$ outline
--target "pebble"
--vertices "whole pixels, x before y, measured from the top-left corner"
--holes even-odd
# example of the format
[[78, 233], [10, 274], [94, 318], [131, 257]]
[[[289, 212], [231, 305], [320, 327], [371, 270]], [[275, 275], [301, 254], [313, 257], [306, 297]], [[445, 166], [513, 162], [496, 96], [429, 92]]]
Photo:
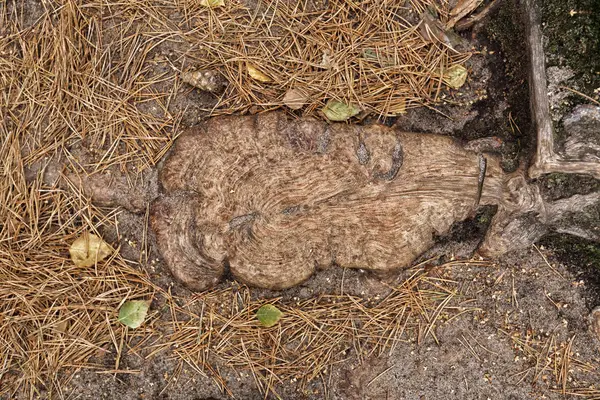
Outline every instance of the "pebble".
[[592, 310], [591, 315], [591, 325], [592, 331], [596, 336], [599, 341], [600, 339], [600, 306], [597, 306]]

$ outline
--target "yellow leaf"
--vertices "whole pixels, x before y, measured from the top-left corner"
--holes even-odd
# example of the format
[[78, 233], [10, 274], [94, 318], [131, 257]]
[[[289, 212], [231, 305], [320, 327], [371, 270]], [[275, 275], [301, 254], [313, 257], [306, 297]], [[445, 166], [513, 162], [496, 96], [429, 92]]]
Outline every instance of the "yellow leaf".
[[445, 71], [443, 78], [444, 83], [448, 86], [454, 89], [458, 89], [463, 86], [466, 81], [468, 73], [466, 68], [459, 64], [454, 65]]
[[104, 259], [110, 255], [114, 251], [112, 247], [105, 242], [99, 237], [93, 234], [85, 233], [73, 242], [69, 250], [71, 258], [75, 265], [82, 267], [86, 267], [93, 266], [96, 262]]
[[283, 99], [283, 103], [288, 107], [293, 110], [297, 110], [301, 108], [307, 103], [308, 97], [305, 92], [299, 89], [289, 89], [286, 93]]
[[201, 0], [200, 5], [205, 6], [203, 7], [214, 8], [224, 6], [225, 4], [224, 0]]
[[270, 78], [270, 77], [266, 75], [258, 69], [253, 65], [249, 63], [246, 64], [246, 65], [248, 73], [252, 78], [258, 81], [266, 83], [274, 81]]

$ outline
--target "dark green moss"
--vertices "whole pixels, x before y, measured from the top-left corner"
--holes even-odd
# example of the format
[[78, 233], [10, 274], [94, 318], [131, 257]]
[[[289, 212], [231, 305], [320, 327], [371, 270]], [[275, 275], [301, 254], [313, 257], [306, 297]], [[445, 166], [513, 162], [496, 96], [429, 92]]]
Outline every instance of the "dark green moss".
[[[483, 136], [498, 136], [506, 142], [502, 149], [502, 166], [505, 171], [510, 172], [516, 170], [521, 155], [529, 153], [531, 141], [530, 132], [531, 123], [528, 84], [527, 86], [528, 68], [525, 33], [520, 10], [517, 0], [505, 0], [498, 11], [480, 27], [476, 33], [480, 42], [485, 45], [491, 53], [487, 57], [489, 67], [492, 73], [488, 90], [488, 99], [475, 105], [475, 109], [482, 115], [491, 117], [477, 119], [466, 124], [464, 129], [465, 135], [469, 132]], [[509, 105], [501, 115], [497, 115], [497, 106], [500, 102]]]
[[565, 265], [576, 276], [585, 280], [587, 284], [588, 294], [588, 301], [591, 307], [595, 306], [600, 299], [600, 244], [589, 241], [569, 235], [559, 234], [552, 234], [543, 238], [540, 244], [554, 251], [560, 262]]
[[[547, 67], [566, 67], [573, 71], [575, 75], [564, 84], [573, 88], [589, 96], [594, 96], [594, 90], [600, 86], [600, 0], [545, 0], [540, 2], [542, 9], [543, 32], [547, 40], [545, 50], [547, 57]], [[567, 115], [577, 104], [590, 103], [587, 99], [572, 92], [555, 112], [561, 115]], [[555, 142], [559, 148], [567, 137], [561, 122], [554, 122]]]
[[521, 7], [516, 0], [506, 0], [502, 5], [494, 17], [489, 20], [484, 27], [484, 31], [488, 38], [499, 45], [505, 64], [505, 75], [516, 83], [525, 83], [525, 91], [528, 91], [526, 81], [528, 73], [528, 64], [524, 25], [522, 15]]
[[477, 211], [473, 218], [458, 222], [453, 225], [449, 233], [445, 237], [437, 238], [439, 242], [444, 243], [452, 241], [460, 242], [483, 238], [493, 217], [497, 211], [497, 207], [493, 206], [482, 206]]
[[574, 81], [581, 90], [589, 94], [600, 85], [600, 0], [543, 0], [542, 5], [542, 11], [543, 31], [548, 40], [546, 48], [549, 66], [570, 67], [575, 73]]
[[566, 198], [576, 194], [588, 194], [600, 190], [600, 180], [595, 179], [588, 175], [569, 174], [561, 173], [553, 173], [551, 174], [545, 175], [537, 181], [539, 187], [545, 200], [550, 201], [554, 201], [562, 198]]

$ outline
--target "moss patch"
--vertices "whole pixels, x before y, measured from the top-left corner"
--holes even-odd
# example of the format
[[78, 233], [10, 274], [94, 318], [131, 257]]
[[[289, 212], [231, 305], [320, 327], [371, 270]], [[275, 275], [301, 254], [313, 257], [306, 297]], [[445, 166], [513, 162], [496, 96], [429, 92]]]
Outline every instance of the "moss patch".
[[[506, 0], [492, 18], [486, 21], [482, 28], [480, 42], [485, 44], [491, 52], [488, 56], [490, 60], [489, 64], [492, 74], [489, 84], [487, 100], [478, 103], [476, 107], [480, 115], [494, 115], [492, 124], [488, 119], [477, 119], [466, 124], [464, 132], [474, 131], [483, 136], [497, 136], [505, 139], [505, 145], [502, 150], [502, 166], [505, 171], [510, 172], [516, 170], [520, 154], [529, 154], [531, 142], [530, 133], [531, 123], [528, 84], [527, 86], [528, 64], [526, 55], [525, 34], [521, 16], [520, 7], [516, 0]], [[503, 103], [508, 105], [501, 115], [496, 115], [496, 106]]]
[[596, 0], [544, 0], [542, 4], [542, 16], [544, 33], [548, 40], [546, 48], [546, 53], [548, 57], [548, 66], [557, 66], [561, 67], [568, 66], [575, 71], [574, 81], [586, 92], [591, 92], [600, 86], [600, 3]]
[[588, 194], [600, 190], [600, 180], [597, 180], [587, 175], [570, 174], [560, 173], [553, 173], [542, 176], [538, 181], [544, 199], [548, 201], [554, 201], [560, 199], [569, 197], [576, 194]]
[[552, 234], [543, 238], [540, 243], [545, 246], [554, 251], [560, 262], [564, 264], [576, 275], [584, 279], [587, 283], [589, 299], [588, 300], [590, 306], [595, 306], [600, 299], [600, 244], [589, 241], [569, 235], [561, 234]]
[[[563, 84], [592, 97], [597, 97], [595, 90], [600, 87], [600, 25], [600, 2], [596, 0], [545, 0], [541, 2], [543, 30], [545, 38], [545, 53], [547, 57], [547, 67], [569, 68], [575, 75]], [[555, 111], [555, 115], [562, 116], [566, 115], [578, 104], [591, 103], [587, 99], [574, 93], [569, 93]], [[555, 120], [553, 124], [556, 145], [560, 148], [563, 144], [566, 136], [562, 123]]]

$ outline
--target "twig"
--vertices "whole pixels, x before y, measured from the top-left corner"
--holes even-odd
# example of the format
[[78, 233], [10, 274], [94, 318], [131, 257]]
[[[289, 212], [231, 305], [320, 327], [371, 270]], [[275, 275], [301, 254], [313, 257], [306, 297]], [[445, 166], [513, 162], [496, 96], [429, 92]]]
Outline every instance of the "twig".
[[591, 101], [597, 105], [600, 105], [600, 102], [597, 100], [574, 89], [564, 86], [559, 86], [559, 88], [565, 89], [570, 91], [580, 96], [585, 98], [590, 101]]
[[478, 23], [487, 17], [501, 5], [502, 0], [492, 0], [482, 11], [477, 14], [464, 19], [460, 21], [455, 25], [455, 30], [460, 31], [465, 30], [470, 28], [474, 25]]

